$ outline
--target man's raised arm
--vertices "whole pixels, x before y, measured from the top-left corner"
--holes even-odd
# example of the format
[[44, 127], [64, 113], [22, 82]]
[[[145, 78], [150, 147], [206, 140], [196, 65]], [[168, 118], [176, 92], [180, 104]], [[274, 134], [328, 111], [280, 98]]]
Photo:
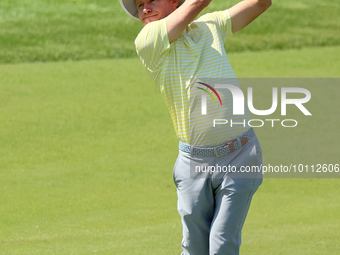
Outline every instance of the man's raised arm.
[[235, 33], [245, 27], [258, 17], [261, 14], [271, 6], [271, 0], [242, 0], [244, 1], [240, 2], [229, 9], [228, 10], [231, 18], [232, 28], [232, 33]]
[[212, 0], [186, 0], [183, 4], [169, 15], [166, 19], [167, 26], [168, 36], [170, 43], [176, 40], [190, 23], [191, 23], [204, 8], [208, 6], [211, 1]]

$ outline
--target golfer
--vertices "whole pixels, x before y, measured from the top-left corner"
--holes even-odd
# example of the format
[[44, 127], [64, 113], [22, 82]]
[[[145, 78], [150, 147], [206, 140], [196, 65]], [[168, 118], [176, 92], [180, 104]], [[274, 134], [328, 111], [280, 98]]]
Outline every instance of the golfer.
[[[136, 50], [144, 66], [155, 82], [164, 98], [172, 119], [176, 134], [179, 139], [179, 153], [174, 169], [173, 175], [178, 197], [177, 209], [181, 217], [183, 238], [182, 243], [183, 255], [238, 255], [241, 242], [241, 232], [253, 195], [262, 182], [262, 172], [242, 172], [247, 167], [262, 165], [262, 150], [253, 129], [246, 125], [250, 112], [244, 104], [244, 115], [233, 115], [234, 108], [232, 88], [239, 88], [235, 74], [230, 64], [225, 50], [228, 38], [252, 22], [271, 5], [271, 0], [244, 0], [229, 9], [206, 14], [196, 19], [200, 12], [210, 4], [211, 0], [120, 0], [122, 7], [132, 17], [141, 21], [144, 26], [135, 41]], [[213, 125], [212, 120], [224, 120], [224, 125]], [[227, 89], [217, 84], [232, 84]]]

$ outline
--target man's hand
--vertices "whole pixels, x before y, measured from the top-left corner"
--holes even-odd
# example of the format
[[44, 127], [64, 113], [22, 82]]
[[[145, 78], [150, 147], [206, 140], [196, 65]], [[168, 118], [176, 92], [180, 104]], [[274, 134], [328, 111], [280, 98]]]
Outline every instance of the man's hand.
[[271, 6], [271, 0], [243, 0], [245, 1], [240, 2], [229, 9], [228, 10], [231, 17], [232, 29], [232, 33], [235, 33], [245, 27], [258, 17], [261, 14]]
[[166, 18], [167, 27], [168, 35], [170, 43], [176, 40], [182, 33], [185, 29], [197, 16], [204, 8], [208, 6], [211, 1], [212, 0], [186, 0], [181, 6], [174, 11], [168, 16]]

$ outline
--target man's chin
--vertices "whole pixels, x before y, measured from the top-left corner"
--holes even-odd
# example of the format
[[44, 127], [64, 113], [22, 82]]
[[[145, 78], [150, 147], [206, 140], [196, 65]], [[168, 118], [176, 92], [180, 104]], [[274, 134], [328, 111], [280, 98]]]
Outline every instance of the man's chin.
[[158, 18], [158, 16], [154, 16], [156, 17], [150, 17], [143, 20], [143, 24], [146, 25], [154, 21], [160, 20]]

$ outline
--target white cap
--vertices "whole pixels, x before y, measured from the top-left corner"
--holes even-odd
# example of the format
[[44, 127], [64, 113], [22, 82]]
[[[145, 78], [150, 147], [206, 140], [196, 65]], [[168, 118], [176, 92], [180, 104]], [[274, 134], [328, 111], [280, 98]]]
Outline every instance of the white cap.
[[[135, 19], [139, 20], [138, 11], [136, 5], [135, 0], [119, 0], [122, 7], [127, 14], [131, 17]], [[179, 0], [179, 7], [184, 1], [186, 0]]]

